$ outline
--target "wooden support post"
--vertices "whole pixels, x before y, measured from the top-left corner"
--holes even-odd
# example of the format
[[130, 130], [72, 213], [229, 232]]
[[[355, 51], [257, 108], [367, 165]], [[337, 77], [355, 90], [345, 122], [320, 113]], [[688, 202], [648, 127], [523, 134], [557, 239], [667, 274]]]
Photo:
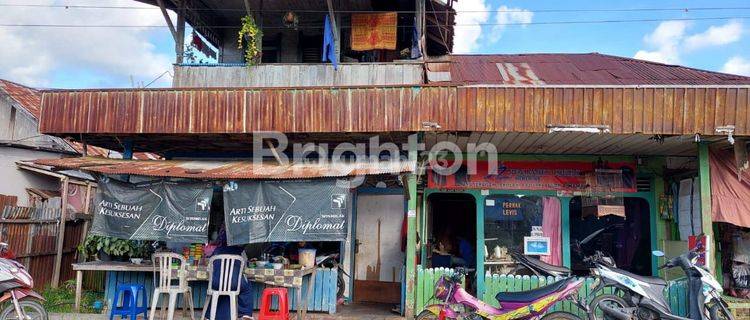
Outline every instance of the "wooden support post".
[[177, 32], [173, 23], [168, 13], [164, 4], [163, 0], [157, 0], [157, 3], [161, 11], [169, 29], [172, 35], [175, 40], [177, 39]]
[[559, 200], [561, 204], [561, 224], [562, 246], [562, 261], [564, 266], [570, 268], [571, 266], [571, 259], [570, 222], [570, 205], [571, 197], [560, 197]]
[[[92, 192], [92, 186], [90, 182], [86, 182], [86, 189], [84, 198], [83, 211], [84, 215], [90, 215], [90, 208]], [[84, 241], [87, 236], [90, 225], [90, 219], [86, 219], [84, 222], [81, 241]], [[78, 258], [78, 262], [83, 262], [83, 256], [79, 254]]]
[[176, 63], [181, 64], [184, 58], [185, 45], [185, 35], [186, 23], [185, 19], [186, 13], [186, 6], [183, 0], [179, 5], [179, 8], [177, 12], [177, 23], [176, 30], [177, 38], [175, 39]]
[[[417, 204], [417, 182], [416, 171], [407, 175], [407, 181], [406, 185], [408, 194], [407, 211], [407, 242], [405, 256], [406, 254], [406, 266], [405, 279], [406, 283], [405, 312], [405, 317], [409, 319], [413, 318], [415, 314], [415, 293], [416, 271], [416, 250], [417, 234], [416, 230], [417, 226], [416, 216]], [[414, 147], [409, 149], [409, 161], [416, 161], [417, 157], [417, 151]]]
[[126, 159], [131, 160], [133, 156], [133, 145], [132, 141], [128, 140], [126, 140], [123, 145], [123, 150], [122, 155], [123, 159]]
[[59, 224], [58, 236], [56, 240], [57, 242], [55, 261], [51, 286], [56, 289], [59, 285], [61, 266], [64, 246], [64, 242], [66, 222], [67, 217], [66, 212], [68, 201], [68, 192], [69, 182], [67, 177], [65, 177], [60, 179], [62, 184], [61, 193], [62, 199]]
[[708, 248], [706, 255], [706, 260], [707, 268], [711, 273], [715, 275], [716, 262], [714, 259], [714, 255], [717, 250], [713, 235], [712, 206], [711, 199], [710, 167], [709, 164], [709, 153], [708, 144], [699, 142], [698, 147], [699, 173], [700, 193], [702, 232], [706, 235]]
[[484, 213], [485, 205], [485, 196], [478, 194], [474, 194], [476, 206], [476, 263], [477, 261], [475, 274], [476, 278], [476, 285], [477, 291], [476, 296], [480, 298], [484, 296], [485, 288], [484, 282], [485, 278], [485, 258], [484, 254], [485, 242], [484, 219], [485, 211]]

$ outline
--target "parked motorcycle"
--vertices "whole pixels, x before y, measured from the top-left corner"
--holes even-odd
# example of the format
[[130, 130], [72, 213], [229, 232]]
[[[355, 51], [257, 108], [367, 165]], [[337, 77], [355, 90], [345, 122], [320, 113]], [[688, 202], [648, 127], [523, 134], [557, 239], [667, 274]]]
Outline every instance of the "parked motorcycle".
[[[523, 274], [540, 276], [565, 277], [572, 276], [572, 270], [566, 267], [553, 265], [544, 262], [537, 258], [525, 255], [518, 251], [514, 250], [509, 253], [513, 259], [517, 264], [511, 274]], [[614, 224], [595, 231], [580, 241], [574, 241], [571, 245], [573, 252], [583, 257], [587, 254], [584, 249], [587, 245], [601, 234], [606, 231], [617, 228], [622, 227], [622, 224]], [[610, 260], [611, 265], [614, 266], [614, 261]], [[608, 257], [603, 257], [603, 259], [608, 259]]]
[[513, 271], [509, 274], [522, 274], [535, 275], [541, 277], [551, 276], [554, 277], [569, 277], [572, 275], [572, 271], [568, 268], [562, 266], [558, 266], [547, 263], [537, 258], [525, 255], [518, 251], [511, 251], [510, 254], [513, 259], [517, 264]]
[[[688, 304], [689, 314], [687, 318], [678, 316], [674, 314], [664, 296], [667, 285], [666, 281], [657, 277], [640, 276], [614, 267], [604, 262], [602, 253], [589, 259], [596, 267], [591, 271], [602, 280], [597, 288], [606, 287], [614, 287], [620, 290], [625, 294], [606, 294], [600, 295], [593, 299], [589, 306], [591, 320], [607, 319], [620, 320], [660, 319], [681, 320], [734, 320], [725, 301], [721, 297], [722, 287], [709, 272], [696, 264], [700, 251], [692, 250], [673, 258], [663, 265], [659, 269], [679, 267], [686, 273], [688, 284]], [[653, 251], [654, 255], [661, 257], [665, 254], [660, 251]]]
[[351, 278], [341, 265], [339, 261], [340, 254], [337, 253], [321, 256], [316, 257], [316, 265], [319, 267], [333, 269], [337, 270], [337, 300], [343, 299], [346, 285], [345, 284], [344, 277]]
[[22, 264], [15, 261], [13, 253], [9, 249], [7, 243], [0, 243], [0, 305], [5, 305], [0, 314], [0, 320], [48, 320], [48, 314], [40, 302], [44, 300], [42, 296], [33, 290], [33, 279]]
[[567, 299], [574, 300], [577, 292], [583, 284], [583, 280], [574, 278], [565, 278], [549, 285], [528, 291], [514, 292], [502, 292], [497, 294], [496, 298], [500, 305], [498, 309], [478, 299], [465, 291], [460, 282], [466, 274], [465, 269], [458, 268], [454, 274], [441, 276], [436, 284], [434, 298], [439, 299], [440, 303], [429, 305], [415, 318], [419, 320], [446, 319], [486, 320], [523, 320], [530, 319], [553, 320], [581, 320], [578, 316], [568, 312], [559, 311], [543, 314], [557, 302]]

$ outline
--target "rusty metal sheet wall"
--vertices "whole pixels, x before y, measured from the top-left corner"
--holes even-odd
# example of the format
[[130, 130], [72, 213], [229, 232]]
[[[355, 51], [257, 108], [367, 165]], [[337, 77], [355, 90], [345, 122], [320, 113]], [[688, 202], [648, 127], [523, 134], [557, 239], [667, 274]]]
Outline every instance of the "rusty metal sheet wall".
[[446, 131], [509, 132], [547, 132], [547, 124], [576, 124], [609, 125], [614, 134], [640, 133], [653, 134], [713, 134], [716, 126], [736, 125], [736, 135], [750, 135], [750, 87], [476, 87], [426, 86], [422, 87], [390, 87], [280, 89], [200, 89], [49, 91], [44, 93], [40, 128], [43, 133], [52, 134], [226, 133], [246, 133], [272, 130], [293, 133], [320, 132], [405, 132], [425, 130], [421, 124], [426, 121], [436, 122]]

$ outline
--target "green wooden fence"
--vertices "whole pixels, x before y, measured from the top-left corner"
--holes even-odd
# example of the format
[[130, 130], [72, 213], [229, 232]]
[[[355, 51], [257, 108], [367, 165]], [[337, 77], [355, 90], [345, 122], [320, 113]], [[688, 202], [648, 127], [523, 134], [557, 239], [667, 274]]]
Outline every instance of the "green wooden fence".
[[[511, 275], [500, 275], [487, 273], [485, 277], [485, 290], [482, 300], [496, 307], [500, 305], [494, 297], [498, 292], [513, 292], [531, 290], [549, 284], [556, 280], [552, 277], [546, 277]], [[454, 273], [452, 269], [442, 268], [423, 268], [418, 265], [417, 272], [416, 312], [420, 311], [427, 305], [438, 302], [433, 297], [435, 284], [442, 275]], [[684, 280], [678, 280], [670, 283], [667, 291], [668, 299], [672, 309], [677, 315], [685, 316], [687, 311], [686, 302], [686, 288]], [[566, 311], [583, 316], [582, 311], [570, 301], [562, 301], [553, 306], [552, 311]], [[580, 288], [578, 295], [578, 299], [594, 299], [589, 296], [593, 288], [594, 278], [586, 278], [585, 285]], [[605, 293], [611, 293], [610, 289], [605, 289]]]

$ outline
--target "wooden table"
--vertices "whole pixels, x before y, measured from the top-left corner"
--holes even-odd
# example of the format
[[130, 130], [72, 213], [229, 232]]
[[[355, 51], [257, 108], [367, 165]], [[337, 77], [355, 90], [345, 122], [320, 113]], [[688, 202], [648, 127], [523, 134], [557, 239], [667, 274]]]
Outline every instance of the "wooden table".
[[[302, 301], [302, 306], [297, 308], [297, 319], [305, 319], [308, 307], [308, 301], [315, 285], [315, 281], [317, 268], [297, 269], [265, 269], [247, 268], [244, 272], [249, 281], [267, 284], [273, 286], [292, 288], [297, 289], [297, 301]], [[152, 272], [159, 271], [150, 263], [145, 263], [137, 265], [129, 262], [114, 262], [92, 261], [93, 262], [76, 263], [72, 265], [73, 270], [76, 271], [75, 311], [79, 313], [81, 302], [83, 275], [83, 271], [115, 271], [138, 272]], [[187, 281], [207, 281], [208, 277], [206, 271], [206, 266], [187, 266]], [[302, 284], [305, 277], [309, 278], [307, 291], [302, 300]]]

